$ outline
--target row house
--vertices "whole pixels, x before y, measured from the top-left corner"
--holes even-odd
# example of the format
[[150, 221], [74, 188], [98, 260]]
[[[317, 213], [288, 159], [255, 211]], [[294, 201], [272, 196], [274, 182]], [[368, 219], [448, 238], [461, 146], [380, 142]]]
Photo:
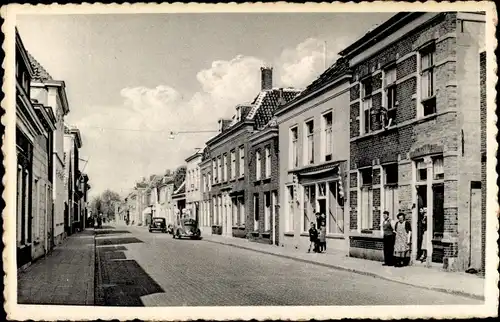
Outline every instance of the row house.
[[[294, 100], [276, 110], [279, 136], [279, 187], [280, 193], [279, 240], [281, 245], [307, 251], [309, 244], [308, 231], [312, 222], [319, 228], [319, 224], [325, 225], [329, 247], [348, 253], [348, 222], [349, 213], [346, 205], [343, 187], [347, 185], [347, 171], [349, 167], [349, 83], [351, 75], [346, 60], [339, 60], [303, 91]], [[322, 214], [320, 221], [316, 214]]]
[[200, 161], [199, 165], [201, 181], [200, 194], [200, 213], [199, 227], [202, 235], [210, 235], [212, 232], [211, 209], [211, 198], [210, 194], [212, 185], [211, 186], [212, 178], [212, 160], [208, 146], [205, 146], [202, 152]]
[[[174, 212], [174, 221], [176, 220], [176, 216], [186, 213], [187, 209], [186, 208], [186, 181], [184, 181], [173, 191], [172, 196], [172, 200]], [[175, 184], [174, 187], [175, 189]]]
[[[481, 104], [480, 51], [484, 47], [485, 15], [480, 13], [433, 12], [429, 13], [398, 13], [342, 51], [340, 55], [348, 61], [353, 75], [350, 85], [349, 137], [350, 151], [349, 174], [349, 251], [351, 256], [382, 260], [382, 238], [380, 232], [381, 215], [386, 209], [394, 219], [398, 212], [404, 213], [412, 228], [412, 245], [411, 254], [413, 264], [442, 267], [450, 270], [481, 269], [484, 257], [484, 246], [482, 252], [482, 237], [484, 233], [484, 217], [481, 212], [481, 155], [480, 108]], [[422, 248], [427, 250], [426, 262], [418, 263]], [[427, 231], [427, 240], [422, 240], [423, 230]], [[422, 219], [425, 212], [428, 218], [426, 224]]]
[[200, 167], [199, 165], [201, 161], [202, 154], [200, 151], [196, 151], [195, 153], [186, 158], [186, 175], [185, 179], [186, 183], [186, 209], [190, 212], [190, 216], [200, 222], [201, 200], [201, 182]]
[[245, 237], [254, 229], [253, 201], [247, 190], [251, 182], [248, 173], [249, 162], [248, 155], [250, 148], [249, 138], [257, 129], [261, 128], [270, 121], [277, 106], [286, 103], [298, 94], [297, 90], [288, 88], [282, 89], [272, 88], [272, 68], [265, 67], [261, 69], [261, 91], [251, 103], [236, 106], [236, 113], [231, 120], [219, 120], [219, 134], [209, 140], [206, 144], [210, 152], [211, 160], [211, 186], [210, 195], [211, 205], [212, 233], [228, 236]]
[[253, 211], [253, 227], [249, 227], [250, 231], [249, 240], [254, 241], [261, 242], [275, 245], [279, 245], [279, 219], [277, 215], [279, 209], [278, 206], [279, 201], [278, 197], [279, 179], [279, 151], [278, 128], [277, 120], [274, 116], [263, 128], [259, 128], [249, 138], [249, 161], [248, 172], [249, 178], [248, 195], [251, 199]]
[[[26, 83], [26, 88], [32, 100], [50, 109], [55, 118], [55, 128], [49, 143], [52, 156], [50, 156], [50, 174], [52, 181], [52, 187], [50, 199], [53, 205], [52, 212], [50, 218], [53, 229], [50, 236], [51, 243], [55, 245], [59, 245], [66, 236], [65, 221], [66, 215], [68, 212], [68, 188], [65, 182], [64, 143], [64, 130], [65, 132], [64, 118], [70, 111], [66, 93], [66, 86], [64, 81], [54, 80], [51, 76], [38, 62], [34, 57], [27, 53], [29, 62], [26, 64], [32, 72], [32, 76], [30, 82]], [[21, 63], [21, 55], [16, 61], [16, 67]], [[16, 38], [20, 44], [20, 41], [18, 34]]]
[[55, 118], [51, 109], [44, 104], [32, 103], [30, 84], [36, 73], [30, 63], [29, 56], [16, 29], [15, 49], [16, 53], [16, 71], [15, 75], [16, 101], [16, 173], [17, 177], [16, 194], [16, 246], [17, 268], [22, 267], [35, 258], [47, 253], [51, 246], [50, 239], [51, 219], [52, 205], [51, 193], [52, 187], [50, 165], [52, 158], [50, 142], [55, 128]]
[[67, 233], [69, 235], [79, 230], [83, 229], [83, 221], [81, 217], [80, 205], [81, 194], [79, 182], [81, 180], [79, 166], [79, 151], [82, 146], [82, 141], [80, 132], [77, 128], [66, 126], [65, 128], [64, 145], [64, 150], [66, 181], [68, 197], [67, 196], [68, 204], [68, 209], [65, 220], [66, 223]]

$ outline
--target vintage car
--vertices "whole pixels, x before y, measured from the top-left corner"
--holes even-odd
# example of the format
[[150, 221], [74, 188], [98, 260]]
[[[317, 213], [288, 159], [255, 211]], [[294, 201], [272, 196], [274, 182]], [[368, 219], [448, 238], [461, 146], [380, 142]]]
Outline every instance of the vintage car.
[[167, 232], [166, 219], [164, 218], [158, 217], [153, 217], [149, 226], [149, 231], [150, 233], [154, 231], [159, 231], [164, 233]]
[[180, 219], [175, 223], [177, 224], [174, 228], [173, 238], [179, 238], [177, 239], [186, 238], [197, 239], [201, 239], [201, 232], [199, 228], [198, 229], [198, 224], [196, 220], [191, 218], [186, 218], [184, 219]]

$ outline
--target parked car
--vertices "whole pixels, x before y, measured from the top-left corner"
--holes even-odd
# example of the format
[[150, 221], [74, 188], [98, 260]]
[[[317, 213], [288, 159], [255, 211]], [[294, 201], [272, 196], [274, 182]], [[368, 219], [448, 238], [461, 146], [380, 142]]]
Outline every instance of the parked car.
[[158, 217], [154, 217], [156, 218], [152, 218], [152, 220], [149, 226], [149, 231], [150, 233], [154, 231], [160, 231], [164, 233], [168, 232], [167, 231], [166, 223], [166, 219], [164, 218]]
[[174, 226], [174, 231], [173, 238], [177, 238], [179, 239], [184, 238], [197, 239], [201, 239], [201, 232], [199, 228], [198, 229], [198, 224], [196, 220], [191, 218], [187, 218], [185, 219], [181, 219], [177, 220], [177, 224], [175, 228]]

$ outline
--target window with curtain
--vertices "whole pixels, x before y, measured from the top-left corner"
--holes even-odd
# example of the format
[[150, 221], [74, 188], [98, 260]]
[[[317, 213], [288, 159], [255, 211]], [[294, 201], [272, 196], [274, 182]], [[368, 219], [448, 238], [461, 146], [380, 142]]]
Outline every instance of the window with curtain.
[[323, 147], [324, 161], [331, 161], [332, 159], [333, 147], [333, 121], [332, 112], [330, 112], [323, 115], [324, 127], [324, 134]]
[[265, 150], [265, 174], [266, 178], [269, 178], [271, 175], [271, 156], [270, 147], [266, 147]]
[[314, 122], [315, 121], [311, 120], [306, 123], [306, 156], [305, 165], [312, 164], [314, 163]]

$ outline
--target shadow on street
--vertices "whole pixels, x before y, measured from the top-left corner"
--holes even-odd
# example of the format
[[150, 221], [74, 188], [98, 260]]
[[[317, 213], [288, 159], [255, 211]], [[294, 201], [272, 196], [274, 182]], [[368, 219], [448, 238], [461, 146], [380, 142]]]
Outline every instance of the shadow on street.
[[142, 268], [135, 260], [127, 259], [125, 252], [128, 249], [124, 246], [114, 246], [117, 244], [121, 244], [143, 242], [136, 238], [118, 238], [114, 239], [101, 239], [103, 245], [114, 245], [97, 247], [96, 254], [96, 288], [95, 305], [102, 306], [144, 306], [141, 300], [142, 296], [158, 293], [164, 293], [164, 291]]
[[110, 239], [102, 238], [96, 239], [96, 245], [98, 246], [119, 245], [126, 244], [139, 243], [143, 243], [143, 241], [137, 238], [133, 237], [124, 237], [120, 238], [108, 238]]
[[119, 230], [107, 229], [105, 230], [96, 230], [95, 234], [98, 235], [116, 234], [126, 234], [131, 232], [127, 230]]

